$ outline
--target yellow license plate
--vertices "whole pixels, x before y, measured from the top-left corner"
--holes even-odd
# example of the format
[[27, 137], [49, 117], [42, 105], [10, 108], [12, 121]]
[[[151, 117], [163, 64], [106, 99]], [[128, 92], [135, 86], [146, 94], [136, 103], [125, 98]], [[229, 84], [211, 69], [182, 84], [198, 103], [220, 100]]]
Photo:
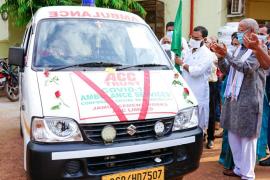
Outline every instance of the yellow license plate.
[[120, 173], [108, 175], [102, 177], [102, 180], [164, 180], [164, 167], [162, 166], [160, 167], [152, 168], [140, 170], [135, 171], [131, 171]]

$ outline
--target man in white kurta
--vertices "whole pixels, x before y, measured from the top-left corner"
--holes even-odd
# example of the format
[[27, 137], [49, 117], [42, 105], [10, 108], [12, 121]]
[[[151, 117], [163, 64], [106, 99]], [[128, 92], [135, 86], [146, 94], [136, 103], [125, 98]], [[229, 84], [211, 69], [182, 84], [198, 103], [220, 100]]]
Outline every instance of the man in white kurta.
[[182, 63], [183, 70], [182, 74], [184, 79], [185, 79], [195, 96], [198, 102], [199, 108], [199, 125], [204, 131], [208, 128], [209, 114], [209, 85], [208, 81], [211, 70], [212, 63], [211, 56], [211, 51], [205, 46], [203, 40], [207, 37], [208, 31], [203, 27], [199, 26], [199, 27], [194, 28], [191, 39], [189, 43], [191, 50], [186, 56]]

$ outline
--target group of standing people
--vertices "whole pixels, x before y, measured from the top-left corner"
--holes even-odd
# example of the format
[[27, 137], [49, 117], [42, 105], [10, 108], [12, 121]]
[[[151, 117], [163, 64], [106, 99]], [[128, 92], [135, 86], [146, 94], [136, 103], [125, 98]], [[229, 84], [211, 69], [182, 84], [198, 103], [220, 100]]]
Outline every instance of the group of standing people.
[[[253, 19], [248, 18], [240, 21], [238, 31], [232, 35], [232, 44], [235, 48], [230, 51], [228, 51], [226, 46], [213, 37], [208, 38], [208, 32], [206, 28], [202, 26], [195, 27], [192, 32], [187, 46], [182, 43], [183, 56], [174, 55], [171, 57], [176, 65], [181, 67], [181, 73], [193, 92], [198, 101], [199, 115], [199, 125], [207, 136], [207, 148], [213, 148], [214, 144], [215, 121], [220, 119], [221, 126], [224, 130], [223, 144], [220, 161], [225, 167], [224, 174], [230, 176], [238, 176], [242, 179], [255, 179], [255, 175], [254, 171], [257, 159], [266, 156], [267, 148], [267, 132], [268, 134], [268, 148], [270, 148], [269, 103], [267, 95], [270, 92], [265, 91], [266, 77], [269, 73], [270, 61], [270, 57], [267, 51], [268, 47], [267, 32], [264, 27], [260, 28], [257, 22]], [[270, 166], [270, 158], [260, 161], [260, 165]], [[220, 93], [222, 80], [226, 79], [223, 82], [224, 93]], [[221, 100], [220, 94], [223, 98], [222, 105], [220, 109]], [[170, 39], [170, 32], [166, 38]], [[165, 44], [162, 38], [161, 44]], [[267, 130], [267, 122], [269, 127]]]

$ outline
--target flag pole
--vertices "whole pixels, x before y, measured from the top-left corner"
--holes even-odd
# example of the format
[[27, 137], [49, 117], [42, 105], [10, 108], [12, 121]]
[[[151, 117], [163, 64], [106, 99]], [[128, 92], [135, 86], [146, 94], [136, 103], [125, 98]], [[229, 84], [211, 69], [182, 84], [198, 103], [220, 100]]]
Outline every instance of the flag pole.
[[[175, 53], [176, 56], [181, 57], [182, 51], [182, 0], [179, 0], [179, 4], [177, 12], [175, 19], [174, 26], [174, 30], [172, 40], [171, 50]], [[177, 64], [175, 64], [175, 68], [180, 72], [180, 66]]]

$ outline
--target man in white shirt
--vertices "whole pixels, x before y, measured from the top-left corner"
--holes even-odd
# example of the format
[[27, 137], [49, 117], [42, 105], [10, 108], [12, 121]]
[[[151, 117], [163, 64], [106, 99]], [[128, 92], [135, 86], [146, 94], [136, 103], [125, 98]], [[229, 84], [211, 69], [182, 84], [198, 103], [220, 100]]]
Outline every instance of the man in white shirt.
[[208, 32], [206, 28], [201, 26], [197, 26], [199, 27], [195, 27], [192, 33], [191, 38], [189, 42], [190, 50], [186, 55], [184, 59], [179, 61], [179, 63], [184, 68], [182, 73], [183, 77], [186, 81], [194, 94], [198, 102], [199, 108], [199, 125], [204, 131], [208, 128], [209, 112], [209, 85], [208, 81], [211, 70], [212, 62], [210, 54], [210, 50], [204, 45], [204, 39], [208, 36]]
[[[217, 99], [220, 99], [219, 93], [220, 95], [219, 88], [219, 83], [217, 75], [217, 71], [218, 59], [215, 53], [214, 52], [210, 52], [210, 57], [212, 61], [212, 68], [211, 73], [209, 77], [210, 98], [209, 106], [210, 110], [209, 115], [209, 122], [207, 132], [207, 143], [206, 147], [209, 149], [210, 149], [214, 148], [215, 132], [215, 126], [216, 120], [220, 119], [219, 118], [217, 114], [217, 109], [219, 105], [220, 107], [220, 101]], [[217, 43], [217, 38], [213, 36], [212, 37], [208, 37], [204, 42], [207, 48], [211, 51], [210, 46], [213, 43]]]

